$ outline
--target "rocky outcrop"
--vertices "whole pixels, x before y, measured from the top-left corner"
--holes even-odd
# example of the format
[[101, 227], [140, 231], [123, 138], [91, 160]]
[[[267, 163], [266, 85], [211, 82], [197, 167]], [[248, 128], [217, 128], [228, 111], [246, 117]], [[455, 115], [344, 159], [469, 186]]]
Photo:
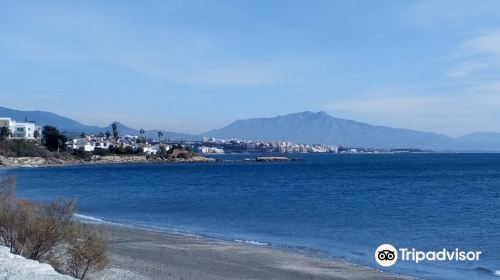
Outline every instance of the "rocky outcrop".
[[41, 166], [45, 166], [49, 164], [48, 160], [40, 157], [8, 157], [0, 156], [0, 164], [5, 166], [14, 167], [28, 167]]
[[195, 155], [188, 158], [174, 158], [143, 155], [123, 155], [101, 156], [94, 155], [90, 161], [76, 160], [47, 159], [39, 157], [8, 157], [0, 156], [0, 166], [9, 167], [23, 167], [27, 168], [32, 167], [44, 167], [83, 164], [115, 164], [138, 163], [196, 163], [215, 162], [215, 159]]
[[26, 259], [18, 255], [11, 254], [7, 247], [0, 246], [0, 279], [8, 279], [17, 280], [28, 279], [51, 280], [70, 280], [75, 278], [57, 273], [52, 266], [34, 260]]
[[103, 163], [101, 164], [112, 163], [118, 164], [123, 163], [174, 163], [179, 162], [192, 163], [211, 162], [215, 162], [215, 159], [198, 156], [194, 156], [187, 158], [173, 158], [156, 156], [140, 155], [122, 155], [118, 156], [114, 155], [112, 156], [93, 156], [89, 163], [94, 163], [96, 164]]

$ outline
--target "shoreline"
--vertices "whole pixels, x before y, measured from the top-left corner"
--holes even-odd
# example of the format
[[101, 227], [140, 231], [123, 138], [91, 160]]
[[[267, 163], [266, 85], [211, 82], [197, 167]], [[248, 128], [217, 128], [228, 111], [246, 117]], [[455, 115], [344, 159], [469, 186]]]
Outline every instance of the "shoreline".
[[298, 252], [288, 249], [271, 246], [262, 246], [245, 242], [229, 241], [188, 234], [163, 232], [147, 229], [127, 227], [116, 224], [103, 224], [87, 223], [90, 228], [105, 230], [108, 234], [108, 241], [110, 261], [109, 267], [102, 271], [92, 274], [92, 279], [262, 279], [360, 279], [415, 279], [408, 276], [386, 273], [378, 270], [337, 259], [329, 258], [318, 253], [308, 252]]
[[257, 157], [252, 159], [234, 160], [221, 160], [216, 158], [201, 156], [200, 155], [185, 159], [183, 158], [172, 158], [168, 159], [154, 158], [150, 158], [146, 155], [114, 155], [112, 156], [105, 156], [87, 161], [83, 160], [73, 160], [47, 159], [39, 157], [8, 157], [0, 156], [0, 169], [5, 168], [39, 168], [60, 167], [86, 165], [128, 164], [164, 164], [215, 163], [228, 163], [239, 162], [243, 163], [250, 162], [276, 162], [303, 161], [299, 159], [283, 157]]
[[[99, 157], [88, 161], [81, 159], [68, 160], [53, 158], [48, 159], [40, 157], [6, 157], [0, 155], [0, 169], [11, 168], [38, 168], [59, 167], [85, 165], [127, 164], [165, 164], [188, 163], [213, 163], [250, 162], [284, 162], [304, 161], [300, 159], [284, 157], [277, 157], [273, 156], [268, 158], [277, 158], [277, 160], [265, 159], [268, 157], [258, 157], [249, 160], [245, 159], [239, 160], [221, 160], [216, 157], [215, 158], [198, 155], [188, 159], [180, 158], [172, 158], [168, 159], [156, 158], [150, 158], [146, 155], [115, 155]], [[498, 152], [421, 152], [417, 153], [404, 153], [405, 154], [434, 154], [438, 153], [443, 154], [495, 154]], [[403, 154], [403, 153], [341, 153], [335, 155], [382, 155]], [[211, 156], [219, 156], [215, 154]]]
[[167, 159], [149, 158], [145, 155], [122, 155], [118, 156], [114, 155], [115, 156], [108, 156], [96, 158], [89, 161], [81, 160], [77, 160], [47, 159], [39, 157], [8, 157], [0, 156], [0, 168], [35, 168], [58, 167], [85, 165], [124, 164], [139, 164], [162, 163], [211, 163], [216, 162], [216, 159], [201, 156], [197, 156], [186, 159], [181, 158]]

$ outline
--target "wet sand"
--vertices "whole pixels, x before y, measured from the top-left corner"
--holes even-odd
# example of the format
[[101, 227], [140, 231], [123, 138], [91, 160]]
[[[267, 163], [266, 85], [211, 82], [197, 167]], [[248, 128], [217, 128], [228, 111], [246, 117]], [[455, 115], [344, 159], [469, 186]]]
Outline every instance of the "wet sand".
[[101, 272], [91, 274], [91, 279], [219, 279], [285, 279], [289, 280], [302, 279], [412, 279], [404, 276], [386, 274], [373, 269], [309, 254], [302, 254], [264, 246], [257, 246], [234, 242], [205, 239], [200, 237], [161, 233], [156, 232], [107, 226], [102, 226], [108, 233], [110, 264], [108, 268]]

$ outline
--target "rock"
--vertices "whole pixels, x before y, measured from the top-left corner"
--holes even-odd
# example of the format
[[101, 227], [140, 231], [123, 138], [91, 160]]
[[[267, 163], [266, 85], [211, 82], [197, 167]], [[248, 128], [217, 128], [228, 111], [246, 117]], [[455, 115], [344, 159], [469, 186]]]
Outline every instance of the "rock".
[[38, 261], [26, 259], [21, 256], [10, 253], [8, 248], [0, 245], [0, 279], [7, 279], [20, 280], [25, 279], [56, 280], [70, 280], [75, 278], [57, 273], [51, 265], [39, 262]]

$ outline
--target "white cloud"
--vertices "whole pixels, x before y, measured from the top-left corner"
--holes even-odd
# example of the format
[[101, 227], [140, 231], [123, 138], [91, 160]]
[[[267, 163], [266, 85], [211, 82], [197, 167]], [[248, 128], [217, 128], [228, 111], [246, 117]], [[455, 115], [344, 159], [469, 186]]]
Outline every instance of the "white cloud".
[[[0, 49], [5, 56], [14, 58], [15, 60], [44, 65], [54, 65], [70, 71], [77, 65], [117, 66], [142, 75], [164, 79], [171, 82], [198, 86], [217, 86], [244, 87], [263, 86], [280, 84], [284, 79], [293, 79], [301, 69], [297, 62], [292, 68], [287, 59], [270, 61], [266, 57], [257, 59], [243, 58], [224, 49], [224, 42], [207, 34], [172, 23], [160, 26], [154, 25], [146, 32], [137, 29], [130, 18], [116, 14], [112, 18], [100, 11], [84, 7], [77, 9], [69, 5], [61, 6], [41, 7], [41, 11], [30, 9], [19, 11], [21, 18], [17, 32], [0, 31]], [[33, 36], [35, 25], [41, 36]], [[175, 10], [180, 3], [173, 1]], [[14, 25], [14, 22], [5, 22], [6, 25]], [[14, 7], [19, 10], [23, 7]]]
[[199, 61], [198, 63], [183, 63], [178, 61], [169, 63], [158, 63], [153, 59], [143, 57], [138, 59], [130, 57], [124, 57], [123, 59], [117, 58], [109, 59], [110, 63], [116, 64], [141, 73], [155, 76], [180, 83], [199, 86], [238, 86], [245, 87], [273, 85], [280, 83], [290, 74], [282, 69], [279, 64], [268, 63], [230, 62], [223, 62], [215, 63]]
[[484, 32], [478, 36], [465, 41], [462, 45], [462, 49], [467, 52], [471, 52], [472, 54], [492, 56], [493, 57], [500, 61], [500, 30], [496, 30], [494, 31]]
[[[327, 105], [326, 109], [347, 118], [362, 120], [367, 122], [400, 127], [406, 127], [426, 131], [443, 132], [453, 136], [457, 136], [476, 131], [495, 131], [500, 132], [498, 121], [500, 117], [500, 83], [497, 79], [500, 75], [500, 30], [484, 31], [457, 44], [454, 52], [445, 59], [448, 64], [443, 80], [424, 86], [409, 85], [398, 88], [382, 88], [368, 91], [360, 96], [353, 98], [337, 100]], [[426, 3], [431, 6], [435, 4]]]
[[497, 16], [497, 11], [500, 6], [500, 2], [496, 0], [484, 0], [480, 2], [464, 0], [419, 0], [410, 5], [404, 14], [404, 21], [409, 22], [418, 26], [436, 28], [436, 25], [446, 25], [449, 27], [466, 27], [471, 26], [483, 19], [495, 19]]
[[446, 73], [448, 77], [455, 78], [462, 78], [470, 76], [475, 73], [488, 67], [491, 66], [491, 63], [486, 61], [475, 61], [471, 60], [473, 61], [467, 61], [458, 63], [449, 68]]
[[457, 49], [456, 53], [451, 56], [454, 62], [447, 72], [448, 77], [459, 78], [471, 77], [475, 75], [494, 73], [500, 71], [500, 30], [492, 31], [484, 32], [472, 38], [463, 41]]
[[439, 92], [432, 94], [420, 94], [415, 91], [409, 91], [405, 89], [379, 89], [366, 94], [362, 97], [332, 101], [325, 106], [325, 110], [330, 111], [333, 115], [367, 122], [371, 124], [388, 125], [388, 126], [410, 128], [419, 130], [443, 133], [453, 136], [458, 136], [477, 131], [495, 131], [500, 132], [500, 128], [497, 121], [499, 116], [500, 100], [500, 83], [492, 83], [449, 94], [443, 94]]

